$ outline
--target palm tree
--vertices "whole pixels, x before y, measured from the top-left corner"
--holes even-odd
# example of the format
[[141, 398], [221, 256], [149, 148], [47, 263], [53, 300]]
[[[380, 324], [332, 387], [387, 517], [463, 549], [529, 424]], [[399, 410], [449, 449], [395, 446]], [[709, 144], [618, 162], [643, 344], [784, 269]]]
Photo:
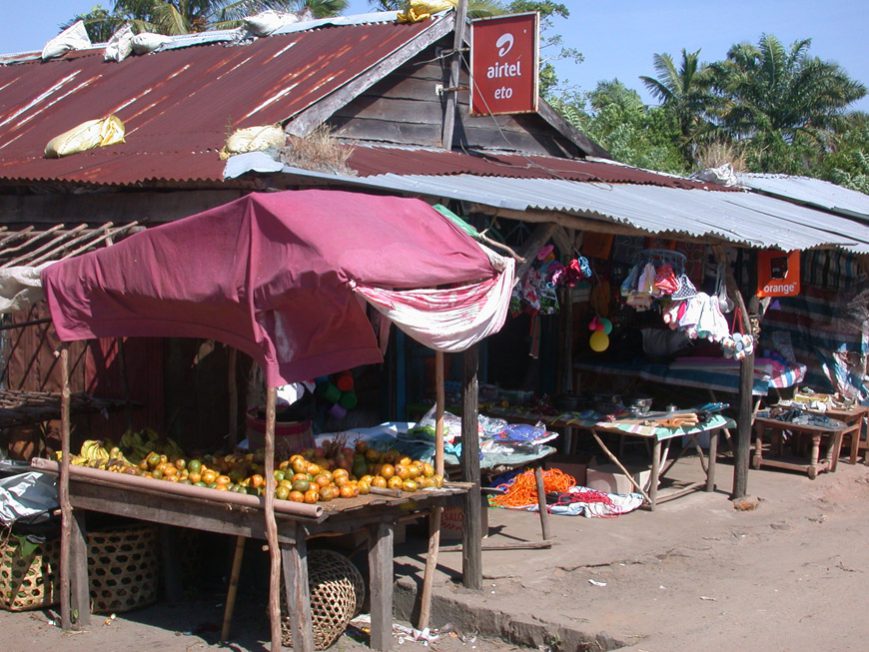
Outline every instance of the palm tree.
[[680, 150], [687, 161], [692, 163], [698, 141], [708, 129], [709, 125], [705, 117], [711, 98], [709, 91], [709, 75], [707, 67], [701, 64], [699, 58], [700, 50], [689, 52], [682, 48], [682, 57], [678, 70], [670, 54], [655, 54], [653, 59], [657, 77], [640, 76], [641, 80], [651, 93], [677, 119], [680, 135]]
[[118, 27], [126, 22], [131, 23], [136, 31], [146, 31], [174, 35], [216, 29], [231, 28], [239, 25], [242, 18], [268, 9], [287, 12], [301, 12], [308, 10], [316, 18], [337, 15], [347, 8], [348, 0], [116, 0], [111, 12], [98, 5], [90, 13], [77, 16], [69, 23], [82, 19], [93, 41], [103, 41]]
[[763, 34], [757, 45], [744, 43], [733, 46], [724, 61], [710, 65], [714, 89], [720, 100], [718, 111], [721, 125], [733, 139], [749, 141], [755, 151], [761, 152], [758, 165], [763, 170], [775, 165], [774, 157], [765, 155], [783, 151], [798, 141], [812, 140], [822, 145], [841, 119], [848, 105], [864, 96], [867, 91], [864, 85], [850, 78], [839, 65], [809, 55], [810, 39], [798, 40], [786, 48], [774, 35]]

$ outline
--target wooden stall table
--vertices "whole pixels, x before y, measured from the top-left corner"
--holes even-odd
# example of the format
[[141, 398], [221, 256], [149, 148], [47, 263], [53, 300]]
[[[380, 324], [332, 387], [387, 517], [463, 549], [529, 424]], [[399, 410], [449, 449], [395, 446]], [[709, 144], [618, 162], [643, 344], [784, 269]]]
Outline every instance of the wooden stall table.
[[[861, 444], [861, 439], [862, 427], [864, 419], [869, 412], [869, 406], [864, 406], [857, 404], [849, 408], [829, 408], [824, 413], [811, 411], [812, 414], [822, 414], [843, 422], [846, 426], [842, 433], [842, 442], [844, 445], [845, 437], [849, 437], [850, 448], [849, 463], [856, 464]], [[866, 463], [869, 464], [869, 455], [867, 455]]]
[[[806, 472], [810, 479], [815, 479], [819, 473], [828, 471], [835, 472], [842, 441], [843, 433], [847, 430], [844, 422], [834, 420], [830, 426], [821, 426], [795, 423], [765, 416], [757, 416], [754, 423], [755, 439], [755, 447], [751, 466], [756, 469], [767, 467]], [[812, 438], [808, 461], [800, 462], [782, 459], [763, 458], [763, 441], [766, 431], [771, 433], [770, 453], [782, 454], [784, 434], [789, 431], [796, 437], [804, 435]], [[819, 459], [820, 455], [821, 439], [826, 436], [830, 438], [824, 459]]]
[[[643, 497], [649, 509], [653, 511], [658, 503], [676, 498], [701, 488], [709, 492], [715, 490], [715, 462], [717, 454], [718, 435], [722, 429], [733, 426], [732, 420], [720, 415], [712, 415], [709, 419], [690, 427], [665, 427], [657, 426], [648, 418], [617, 419], [612, 421], [596, 423], [592, 430], [592, 435], [600, 448]], [[606, 445], [601, 437], [602, 433], [613, 434], [621, 436], [639, 438], [652, 444], [651, 471], [647, 487], [640, 487], [623, 463]], [[698, 454], [698, 459], [706, 477], [704, 482], [695, 482], [660, 495], [657, 486], [689, 447], [683, 446], [674, 458], [668, 461], [670, 444], [674, 438], [688, 436]], [[697, 438], [708, 431], [710, 437], [708, 458], [704, 455]]]
[[[303, 652], [314, 650], [307, 563], [307, 540], [317, 534], [368, 531], [369, 594], [371, 599], [371, 649], [391, 650], [393, 615], [393, 544], [395, 527], [399, 520], [416, 512], [422, 513], [446, 504], [469, 491], [471, 483], [447, 483], [442, 489], [397, 495], [370, 495], [307, 506], [313, 515], [309, 516], [282, 511], [297, 503], [275, 501], [282, 570], [293, 632], [294, 649]], [[162, 524], [221, 534], [261, 539], [266, 538], [261, 505], [263, 498], [171, 483], [82, 467], [70, 467], [69, 500], [76, 510], [70, 553], [72, 609], [78, 611], [80, 624], [88, 622], [90, 609], [86, 543], [82, 509]], [[36, 459], [32, 465], [40, 471], [58, 473], [58, 463]]]

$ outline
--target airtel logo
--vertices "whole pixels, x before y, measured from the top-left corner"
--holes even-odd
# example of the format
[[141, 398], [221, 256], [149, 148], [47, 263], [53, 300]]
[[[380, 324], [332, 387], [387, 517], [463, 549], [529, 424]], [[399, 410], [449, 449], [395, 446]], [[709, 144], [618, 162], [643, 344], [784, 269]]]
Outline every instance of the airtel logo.
[[510, 33], [505, 33], [498, 38], [495, 45], [499, 48], [498, 53], [499, 57], [504, 57], [511, 51], [514, 44], [514, 36]]

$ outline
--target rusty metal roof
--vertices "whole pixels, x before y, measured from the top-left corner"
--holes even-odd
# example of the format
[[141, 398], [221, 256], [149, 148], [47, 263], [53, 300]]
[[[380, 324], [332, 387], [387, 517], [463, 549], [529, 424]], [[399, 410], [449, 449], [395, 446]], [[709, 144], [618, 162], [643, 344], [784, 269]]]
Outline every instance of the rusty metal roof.
[[403, 175], [472, 175], [476, 176], [533, 179], [554, 179], [585, 182], [641, 184], [684, 189], [705, 189], [724, 190], [721, 186], [632, 167], [616, 163], [540, 156], [472, 152], [464, 153], [415, 148], [355, 147], [347, 163], [353, 169], [361, 176], [371, 176], [393, 173]]
[[[64, 58], [48, 62], [32, 61], [0, 66], [0, 181], [63, 181], [93, 184], [127, 185], [150, 181], [222, 181], [223, 164], [217, 156], [229, 132], [237, 128], [283, 122], [358, 76], [432, 26], [434, 20], [415, 24], [368, 24], [321, 28], [258, 39], [248, 44], [227, 46], [221, 43], [172, 50], [126, 59], [120, 63], [104, 62], [101, 51], [91, 50], [69, 53]], [[45, 159], [42, 152], [48, 140], [82, 122], [115, 113], [126, 125], [126, 143], [58, 159]]]

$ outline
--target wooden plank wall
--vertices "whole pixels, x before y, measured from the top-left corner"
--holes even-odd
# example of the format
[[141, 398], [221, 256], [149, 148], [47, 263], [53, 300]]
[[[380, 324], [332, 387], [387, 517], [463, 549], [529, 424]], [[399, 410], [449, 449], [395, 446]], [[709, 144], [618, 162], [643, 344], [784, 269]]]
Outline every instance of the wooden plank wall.
[[[447, 86], [447, 59], [438, 59], [436, 50], [432, 48], [420, 54], [415, 61], [406, 64], [335, 113], [328, 121], [338, 137], [388, 144], [440, 147], [445, 96], [437, 94], [437, 86]], [[580, 156], [579, 149], [536, 114], [489, 117], [473, 117], [468, 114], [469, 100], [467, 72], [463, 72], [459, 97], [459, 110], [454, 137], [454, 148], [518, 151], [529, 154], [545, 154], [557, 156]]]

